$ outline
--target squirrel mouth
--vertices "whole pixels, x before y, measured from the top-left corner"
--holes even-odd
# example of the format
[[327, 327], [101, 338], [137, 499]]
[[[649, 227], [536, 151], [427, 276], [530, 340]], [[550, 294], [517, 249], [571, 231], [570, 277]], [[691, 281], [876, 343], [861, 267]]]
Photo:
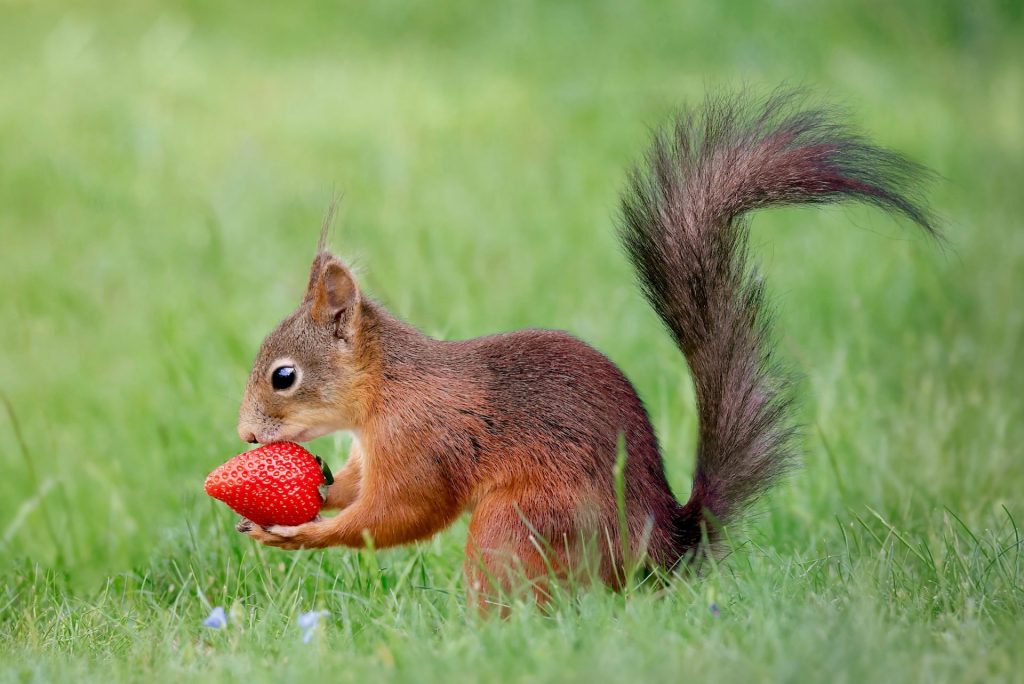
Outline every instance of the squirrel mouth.
[[284, 426], [266, 441], [260, 439], [261, 444], [272, 442], [283, 442], [304, 443], [325, 435], [333, 431], [332, 429], [319, 427], [307, 427], [301, 428], [288, 426]]

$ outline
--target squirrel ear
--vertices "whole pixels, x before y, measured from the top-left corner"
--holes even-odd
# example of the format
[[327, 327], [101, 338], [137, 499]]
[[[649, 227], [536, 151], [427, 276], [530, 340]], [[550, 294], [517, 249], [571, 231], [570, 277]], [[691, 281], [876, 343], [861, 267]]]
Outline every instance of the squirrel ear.
[[325, 323], [333, 321], [335, 328], [335, 335], [342, 339], [349, 339], [355, 311], [359, 298], [359, 292], [354, 278], [348, 268], [337, 258], [326, 254], [317, 256], [311, 270], [311, 280], [306, 299], [312, 302], [311, 313], [314, 319]]
[[334, 258], [329, 252], [323, 251], [318, 251], [311, 264], [306, 292], [302, 301], [311, 301], [315, 296], [320, 275], [326, 263]]

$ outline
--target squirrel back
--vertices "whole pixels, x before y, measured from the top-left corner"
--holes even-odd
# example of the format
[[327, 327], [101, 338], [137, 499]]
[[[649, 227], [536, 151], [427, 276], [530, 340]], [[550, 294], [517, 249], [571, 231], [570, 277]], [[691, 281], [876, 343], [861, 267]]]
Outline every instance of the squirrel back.
[[[644, 165], [633, 170], [623, 199], [619, 235], [634, 265], [643, 292], [686, 358], [694, 384], [699, 418], [696, 466], [691, 494], [676, 520], [681, 552], [694, 548], [704, 527], [713, 542], [721, 524], [729, 522], [788, 469], [794, 461], [791, 382], [775, 360], [762, 281], [749, 264], [747, 211], [771, 206], [862, 201], [909, 218], [934, 237], [939, 237], [934, 221], [915, 194], [929, 173], [921, 166], [892, 151], [876, 147], [834, 120], [826, 109], [802, 109], [800, 96], [785, 91], [753, 105], [738, 97], [709, 97], [701, 109], [680, 112], [672, 127], [656, 134]], [[710, 512], [715, 524], [706, 524], [705, 514]]]

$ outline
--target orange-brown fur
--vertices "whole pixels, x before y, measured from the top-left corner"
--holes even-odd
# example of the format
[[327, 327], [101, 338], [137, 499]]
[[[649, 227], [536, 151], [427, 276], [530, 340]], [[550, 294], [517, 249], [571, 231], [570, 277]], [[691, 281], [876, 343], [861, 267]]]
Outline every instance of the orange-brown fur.
[[[561, 573], [576, 565], [586, 538], [619, 552], [617, 510], [610, 497], [617, 436], [622, 428], [636, 452], [657, 455], [653, 434], [638, 397], [625, 377], [604, 356], [563, 332], [526, 331], [468, 341], [444, 342], [428, 338], [390, 316], [376, 303], [361, 298], [353, 342], [360, 346], [361, 372], [378, 379], [359, 383], [362, 409], [346, 411], [366, 418], [350, 426], [356, 436], [352, 455], [328, 492], [326, 507], [343, 509], [337, 516], [290, 529], [250, 530], [259, 541], [284, 548], [311, 548], [339, 544], [357, 548], [365, 545], [364, 530], [379, 548], [424, 539], [448, 525], [465, 510], [474, 509], [467, 546], [466, 571], [474, 590], [486, 590], [493, 581], [509, 587], [511, 567], [527, 578], [542, 580], [551, 570]], [[630, 527], [638, 541], [654, 503], [666, 514], [677, 506], [662, 476], [660, 459], [652, 470], [637, 459], [629, 480], [652, 490], [631, 498]], [[586, 391], [608, 421], [596, 427], [571, 425], [574, 409], [564, 393]], [[565, 435], [554, 434], [542, 424], [544, 401], [565, 405]], [[307, 428], [308, 410], [300, 408], [282, 421], [286, 431], [259, 435], [260, 442], [290, 438], [291, 425]], [[491, 363], [510, 363], [504, 374], [519, 389], [504, 397], [487, 384], [495, 383]], [[601, 579], [615, 585], [617, 558], [608, 558], [600, 568]], [[672, 554], [667, 539], [655, 551], [665, 563]], [[252, 428], [244, 418], [240, 430], [247, 437]]]

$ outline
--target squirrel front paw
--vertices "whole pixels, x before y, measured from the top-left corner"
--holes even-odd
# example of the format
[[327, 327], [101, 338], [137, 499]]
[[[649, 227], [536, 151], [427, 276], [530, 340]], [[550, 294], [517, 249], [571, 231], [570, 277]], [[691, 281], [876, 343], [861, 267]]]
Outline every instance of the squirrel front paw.
[[301, 525], [293, 526], [274, 525], [263, 527], [243, 518], [236, 526], [237, 531], [246, 535], [265, 545], [286, 550], [295, 550], [328, 547], [329, 529], [327, 521], [318, 516], [315, 520]]

